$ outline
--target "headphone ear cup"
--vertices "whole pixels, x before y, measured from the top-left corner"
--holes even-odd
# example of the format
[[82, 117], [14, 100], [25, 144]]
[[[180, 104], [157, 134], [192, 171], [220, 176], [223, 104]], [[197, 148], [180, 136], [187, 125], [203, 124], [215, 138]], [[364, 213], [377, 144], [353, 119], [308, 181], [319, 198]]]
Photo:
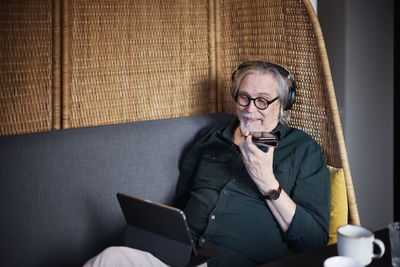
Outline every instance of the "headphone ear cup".
[[291, 109], [295, 101], [296, 96], [295, 85], [294, 86], [292, 85], [289, 89], [288, 96], [288, 100], [284, 109], [286, 111]]

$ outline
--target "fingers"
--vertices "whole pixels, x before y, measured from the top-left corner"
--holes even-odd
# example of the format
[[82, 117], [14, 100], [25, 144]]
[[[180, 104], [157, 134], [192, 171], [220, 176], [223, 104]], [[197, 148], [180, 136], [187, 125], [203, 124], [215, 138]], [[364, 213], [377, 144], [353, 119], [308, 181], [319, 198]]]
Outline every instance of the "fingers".
[[254, 149], [258, 149], [254, 143], [252, 141], [252, 136], [250, 135], [246, 135], [248, 136], [244, 136], [244, 141], [240, 147], [240, 148], [244, 162], [248, 164], [254, 160], [255, 152], [257, 151]]
[[245, 164], [246, 166], [249, 161], [249, 157], [243, 149], [242, 147], [240, 148], [243, 161]]
[[244, 138], [242, 145], [239, 147], [243, 150], [248, 152], [251, 151], [250, 146], [252, 142], [251, 140], [251, 138], [252, 140], [251, 135], [245, 135], [244, 137], [243, 135], [243, 140]]
[[264, 153], [271, 153], [273, 155], [275, 147], [271, 146], [267, 146], [267, 151]]
[[252, 140], [252, 136], [250, 135], [246, 135], [248, 136], [244, 137], [244, 141], [243, 145], [248, 151], [254, 153], [252, 154], [256, 153], [258, 148], [257, 147], [253, 142]]
[[243, 159], [246, 162], [248, 162], [249, 159], [248, 152], [249, 149], [246, 147], [244, 147], [248, 145], [245, 144], [246, 140], [243, 141], [245, 142], [241, 143], [243, 144], [239, 146]]

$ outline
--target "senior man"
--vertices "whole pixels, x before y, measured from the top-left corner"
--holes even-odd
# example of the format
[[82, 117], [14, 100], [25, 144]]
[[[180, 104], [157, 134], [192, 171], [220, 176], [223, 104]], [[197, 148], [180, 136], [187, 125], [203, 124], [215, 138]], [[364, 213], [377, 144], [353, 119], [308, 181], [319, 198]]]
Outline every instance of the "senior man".
[[[221, 256], [209, 265], [222, 266], [251, 266], [274, 260], [286, 255], [289, 249], [299, 251], [324, 246], [328, 241], [330, 192], [328, 170], [322, 153], [317, 143], [303, 131], [285, 125], [288, 116], [287, 112], [293, 104], [295, 97], [295, 81], [287, 70], [278, 65], [262, 61], [243, 62], [232, 74], [231, 94], [236, 104], [237, 118], [226, 125], [213, 126], [203, 132], [182, 161], [175, 201], [175, 206], [184, 210], [195, 242], [201, 247], [207, 247], [219, 252]], [[132, 263], [144, 259], [147, 264], [164, 265], [158, 259], [136, 250], [125, 248], [113, 248], [107, 250], [88, 262], [89, 266], [111, 258], [115, 261]], [[256, 145], [252, 140], [252, 134], [257, 132], [268, 132], [276, 136], [279, 144], [276, 148]]]

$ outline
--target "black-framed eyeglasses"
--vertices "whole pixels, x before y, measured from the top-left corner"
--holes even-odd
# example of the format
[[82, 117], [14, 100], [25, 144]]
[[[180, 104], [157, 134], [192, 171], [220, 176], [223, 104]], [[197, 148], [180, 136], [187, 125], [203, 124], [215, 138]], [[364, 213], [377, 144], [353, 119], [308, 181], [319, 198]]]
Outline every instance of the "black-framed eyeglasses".
[[236, 94], [234, 99], [240, 106], [245, 107], [249, 106], [251, 100], [258, 109], [263, 110], [267, 109], [270, 104], [271, 104], [278, 99], [278, 96], [271, 100], [267, 100], [266, 98], [262, 97], [251, 98], [251, 97], [246, 94], [242, 93], [237, 93], [239, 94]]

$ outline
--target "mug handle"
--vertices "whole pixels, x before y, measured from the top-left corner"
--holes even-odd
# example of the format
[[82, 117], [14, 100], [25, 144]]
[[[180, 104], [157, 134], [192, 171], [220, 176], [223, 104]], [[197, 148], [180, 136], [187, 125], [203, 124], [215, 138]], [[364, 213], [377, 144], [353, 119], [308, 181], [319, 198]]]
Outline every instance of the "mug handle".
[[376, 254], [373, 253], [372, 258], [381, 258], [383, 255], [385, 251], [385, 246], [383, 242], [379, 239], [374, 239], [373, 242], [374, 243], [379, 246], [380, 250], [380, 252]]

